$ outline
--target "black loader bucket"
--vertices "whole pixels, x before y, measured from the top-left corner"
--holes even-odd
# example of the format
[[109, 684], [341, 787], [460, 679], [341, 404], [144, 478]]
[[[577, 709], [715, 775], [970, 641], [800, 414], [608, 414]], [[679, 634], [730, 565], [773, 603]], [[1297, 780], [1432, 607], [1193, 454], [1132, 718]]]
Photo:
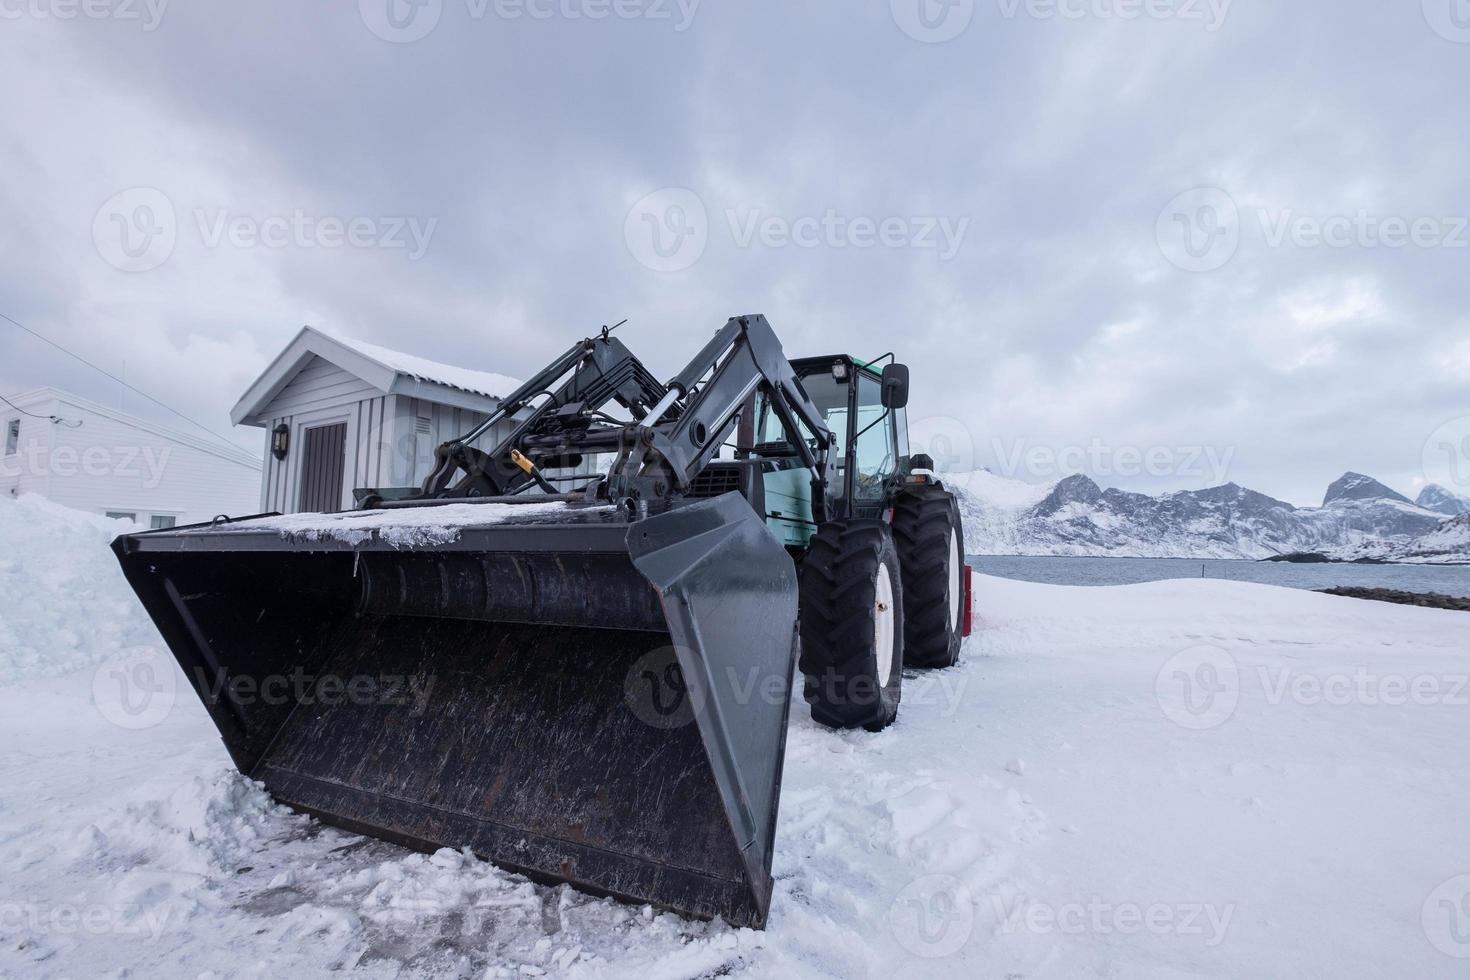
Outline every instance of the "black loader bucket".
[[[450, 528], [440, 508], [330, 515], [303, 532], [300, 518], [251, 520], [128, 535], [113, 544], [125, 573], [210, 713], [235, 764], [282, 801], [337, 826], [424, 850], [468, 846], [484, 858], [532, 877], [739, 925], [763, 926], [772, 894], [770, 871], [796, 640], [797, 583], [792, 561], [741, 496], [730, 494], [631, 522], [610, 507], [455, 505], [470, 518]], [[435, 526], [422, 532], [381, 521], [412, 522], [417, 514]]]

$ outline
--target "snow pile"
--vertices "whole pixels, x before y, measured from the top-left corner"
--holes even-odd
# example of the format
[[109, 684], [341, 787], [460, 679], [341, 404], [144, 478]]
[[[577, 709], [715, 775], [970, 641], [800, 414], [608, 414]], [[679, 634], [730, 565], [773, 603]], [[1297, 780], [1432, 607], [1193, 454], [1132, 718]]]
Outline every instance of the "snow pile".
[[91, 827], [89, 847], [93, 856], [124, 864], [153, 863], [203, 876], [234, 873], [241, 867], [250, 864], [261, 846], [274, 837], [306, 825], [306, 819], [275, 803], [260, 785], [233, 771], [215, 771], [208, 775], [181, 774], [185, 781], [164, 798], [145, 798], [124, 805], [123, 810]]
[[116, 535], [137, 529], [130, 521], [116, 521], [58, 506], [33, 495], [16, 498], [0, 497], [0, 594], [5, 604], [0, 616], [0, 685], [24, 678], [62, 675], [125, 653], [131, 648], [159, 643], [157, 633], [130, 590], [108, 545]]

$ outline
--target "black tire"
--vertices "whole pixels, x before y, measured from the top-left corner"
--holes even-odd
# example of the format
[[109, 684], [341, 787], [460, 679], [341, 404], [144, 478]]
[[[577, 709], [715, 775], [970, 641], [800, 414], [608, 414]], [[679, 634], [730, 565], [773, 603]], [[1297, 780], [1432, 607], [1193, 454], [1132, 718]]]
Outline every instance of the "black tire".
[[[801, 646], [800, 666], [804, 676], [804, 693], [814, 720], [829, 727], [880, 731], [895, 720], [901, 696], [904, 634], [902, 576], [897, 550], [889, 527], [880, 520], [854, 519], [823, 524], [811, 542], [801, 567], [800, 602]], [[891, 590], [889, 633], [892, 637], [888, 650], [878, 650], [880, 573], [885, 573]], [[886, 658], [887, 680], [883, 681], [879, 658]]]
[[954, 496], [936, 484], [908, 486], [895, 500], [892, 527], [897, 546], [905, 589], [905, 665], [918, 668], [945, 668], [959, 663], [964, 618], [963, 597], [964, 534], [959, 509]]

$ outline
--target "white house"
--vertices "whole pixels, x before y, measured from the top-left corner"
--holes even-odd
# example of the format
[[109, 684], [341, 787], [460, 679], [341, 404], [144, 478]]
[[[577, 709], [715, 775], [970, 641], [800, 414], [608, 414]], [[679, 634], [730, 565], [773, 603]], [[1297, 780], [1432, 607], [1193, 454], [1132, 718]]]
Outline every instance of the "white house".
[[145, 527], [159, 528], [208, 521], [218, 515], [246, 516], [257, 512], [261, 464], [252, 454], [155, 423], [48, 386], [10, 397], [0, 405], [0, 495], [36, 494], [68, 507], [134, 520]]
[[[298, 334], [240, 400], [231, 413], [234, 423], [266, 428], [268, 435], [259, 503], [260, 511], [300, 512], [333, 511], [352, 507], [354, 488], [417, 486], [431, 471], [435, 447], [460, 436], [488, 417], [505, 397], [520, 387], [520, 382], [501, 375], [450, 366], [306, 327]], [[515, 423], [506, 420], [474, 444], [482, 447], [508, 435]]]

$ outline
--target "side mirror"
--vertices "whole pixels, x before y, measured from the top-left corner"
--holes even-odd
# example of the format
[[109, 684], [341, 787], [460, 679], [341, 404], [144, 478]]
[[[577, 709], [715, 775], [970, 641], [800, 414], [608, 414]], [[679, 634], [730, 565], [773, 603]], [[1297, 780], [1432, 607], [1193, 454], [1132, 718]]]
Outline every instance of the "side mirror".
[[881, 381], [881, 401], [884, 409], [895, 410], [905, 408], [909, 398], [909, 369], [905, 364], [892, 363], [883, 369]]

